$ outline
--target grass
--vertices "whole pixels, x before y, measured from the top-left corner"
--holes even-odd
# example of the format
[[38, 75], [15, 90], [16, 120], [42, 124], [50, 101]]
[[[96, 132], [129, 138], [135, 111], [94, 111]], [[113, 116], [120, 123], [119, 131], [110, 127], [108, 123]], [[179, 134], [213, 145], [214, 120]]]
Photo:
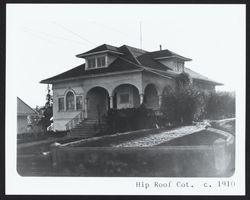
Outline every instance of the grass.
[[232, 119], [219, 120], [215, 120], [211, 122], [212, 127], [218, 129], [231, 133], [233, 135], [235, 135], [235, 118], [230, 118]]
[[[89, 175], [96, 176], [99, 172], [111, 176], [117, 173], [111, 170], [119, 169], [123, 170], [122, 166], [117, 166], [120, 162], [110, 160], [110, 166], [107, 171], [99, 171], [105, 169], [98, 165], [94, 170], [92, 165], [87, 169], [81, 169], [88, 166], [74, 166], [74, 164], [70, 163], [70, 167], [76, 167], [75, 171], [57, 171], [53, 168], [50, 154], [44, 155], [41, 152], [50, 151], [50, 145], [54, 142], [58, 142], [62, 144], [77, 140], [80, 138], [70, 138], [65, 137], [61, 138], [54, 138], [54, 140], [42, 142], [37, 141], [37, 144], [18, 149], [17, 162], [17, 169], [21, 176], [62, 176], [67, 174], [68, 176]], [[199, 176], [199, 173], [204, 173], [203, 171], [199, 172], [198, 170], [203, 170], [199, 167], [201, 163], [194, 163], [190, 161], [193, 156], [194, 155], [184, 151], [184, 154], [175, 155], [171, 160], [171, 154], [159, 158], [159, 163], [155, 163], [151, 162], [151, 159], [143, 157], [147, 161], [145, 165], [135, 159], [135, 154], [127, 154], [122, 161], [130, 161], [129, 163], [135, 162], [133, 167], [126, 170], [129, 171], [119, 172], [125, 176], [130, 173], [134, 176], [140, 176], [142, 173], [141, 169], [135, 170], [137, 165], [142, 167], [146, 177], [147, 176], [176, 176], [180, 175], [180, 169], [188, 176]], [[221, 136], [215, 133], [208, 133], [205, 131], [202, 131], [171, 140], [160, 145], [178, 146], [183, 145], [207, 145], [211, 144]], [[114, 142], [114, 137], [116, 138], [115, 142], [119, 141], [127, 141], [132, 138], [130, 134], [120, 134], [113, 137], [105, 137], [97, 141], [81, 144], [84, 146], [108, 146]], [[230, 133], [234, 133], [235, 123], [233, 120], [229, 121], [218, 121], [212, 122], [212, 127], [226, 131], [230, 130]], [[153, 129], [155, 130], [139, 131], [133, 132], [133, 139], [143, 137], [149, 134], [156, 134], [161, 131], [165, 131], [165, 129]], [[184, 168], [177, 169], [172, 161], [183, 163], [185, 159], [187, 160], [183, 166]], [[196, 157], [198, 162], [198, 158], [204, 154], [197, 154]], [[105, 160], [109, 159], [111, 157], [107, 156]], [[118, 157], [123, 156], [122, 152]], [[234, 166], [234, 161], [232, 161], [232, 166]], [[195, 171], [196, 164], [198, 168]], [[206, 173], [214, 173], [209, 171]], [[206, 166], [205, 162], [203, 166]], [[190, 157], [190, 159], [186, 159]]]
[[194, 146], [205, 145], [209, 145], [213, 144], [213, 142], [217, 139], [222, 137], [220, 135], [216, 133], [212, 133], [205, 130], [204, 130], [188, 135], [178, 138], [171, 140], [165, 143], [160, 144], [159, 146]]

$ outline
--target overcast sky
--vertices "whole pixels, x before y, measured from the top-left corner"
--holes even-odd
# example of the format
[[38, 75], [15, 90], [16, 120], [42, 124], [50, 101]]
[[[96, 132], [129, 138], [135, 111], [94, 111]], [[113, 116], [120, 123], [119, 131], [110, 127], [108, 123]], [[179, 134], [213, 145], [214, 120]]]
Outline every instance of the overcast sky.
[[124, 44], [140, 48], [140, 21], [142, 25], [142, 48], [149, 51], [159, 50], [160, 43], [163, 49], [167, 49], [194, 60], [190, 62], [186, 62], [186, 66], [214, 80], [226, 84], [219, 90], [234, 90], [239, 79], [244, 76], [245, 64], [245, 5], [239, 5], [116, 5], [109, 5], [97, 4], [93, 5], [57, 4], [44, 4], [40, 5], [24, 4], [8, 4], [7, 9], [7, 80], [7, 85], [10, 84], [14, 94], [22, 99], [32, 107], [45, 105], [46, 85], [38, 83], [43, 79], [56, 75], [83, 63], [84, 59], [76, 58], [75, 55], [89, 50], [104, 43], [120, 47]]

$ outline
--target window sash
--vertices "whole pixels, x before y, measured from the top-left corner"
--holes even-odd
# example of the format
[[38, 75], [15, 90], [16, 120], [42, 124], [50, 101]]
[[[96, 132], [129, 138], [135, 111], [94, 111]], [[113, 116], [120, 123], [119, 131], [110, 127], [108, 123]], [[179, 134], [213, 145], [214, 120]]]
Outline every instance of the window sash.
[[89, 59], [88, 60], [88, 68], [95, 68], [96, 66], [96, 59], [95, 58], [91, 58]]
[[87, 69], [91, 69], [98, 68], [106, 67], [106, 56], [97, 56], [87, 59]]
[[105, 65], [105, 56], [101, 56], [103, 57], [97, 57], [97, 67], [104, 67]]
[[127, 94], [120, 94], [120, 103], [129, 103], [129, 94], [125, 93]]
[[83, 106], [83, 100], [82, 96], [76, 96], [76, 109], [78, 110], [82, 110]]
[[58, 98], [58, 109], [59, 111], [63, 111], [64, 109], [64, 98], [62, 97], [63, 98]]
[[68, 92], [70, 93], [67, 93], [66, 98], [66, 106], [67, 110], [74, 110], [75, 108], [74, 94], [72, 92]]

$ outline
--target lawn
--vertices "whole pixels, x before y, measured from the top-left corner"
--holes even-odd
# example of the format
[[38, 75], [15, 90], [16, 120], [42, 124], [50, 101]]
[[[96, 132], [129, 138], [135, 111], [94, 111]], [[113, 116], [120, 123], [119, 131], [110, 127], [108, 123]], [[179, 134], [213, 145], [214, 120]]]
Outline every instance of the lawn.
[[[139, 154], [135, 154], [132, 150], [128, 152], [120, 152], [119, 147], [133, 147], [132, 149], [139, 147], [146, 147], [183, 146], [210, 145], [221, 136], [216, 133], [208, 133], [202, 126], [188, 126], [165, 130], [164, 129], [142, 130], [129, 133], [121, 133], [80, 140], [80, 142], [75, 142], [80, 139], [74, 138], [55, 138], [52, 140], [48, 140], [25, 144], [18, 145], [17, 165], [17, 169], [20, 174], [24, 176], [64, 176], [62, 175], [87, 176], [91, 175], [94, 176], [106, 174], [108, 176], [116, 176], [123, 173], [124, 176], [129, 173], [135, 176], [145, 175], [154, 176], [178, 176], [183, 169], [183, 175], [192, 176], [202, 176], [201, 168], [197, 167], [189, 170], [185, 168], [181, 168], [181, 164], [177, 169], [174, 163], [185, 162], [191, 165], [199, 163], [199, 161], [191, 162], [190, 158], [192, 157], [190, 153], [186, 152], [183, 155], [178, 153], [178, 157], [173, 156], [173, 154], [157, 152], [151, 151], [148, 158], [146, 158], [142, 150], [138, 150]], [[53, 142], [58, 142], [62, 144], [72, 142], [71, 145], [78, 147], [76, 148], [87, 147], [91, 157], [91, 147], [95, 148], [102, 147], [108, 147], [114, 150], [117, 149], [117, 162], [110, 160], [108, 164], [113, 163], [108, 171], [88, 165], [84, 166], [78, 165], [81, 168], [73, 169], [74, 162], [70, 163], [72, 166], [67, 169], [59, 171], [52, 166], [52, 160], [50, 152], [50, 147]], [[230, 120], [226, 122], [213, 122], [212, 125], [214, 125], [225, 131], [225, 126], [233, 132], [234, 126], [233, 127], [234, 122]], [[125, 160], [118, 160], [120, 159], [124, 159], [134, 164], [122, 172], [116, 172], [114, 168], [120, 169], [120, 165]], [[162, 163], [159, 165], [152, 163], [153, 159], [158, 159], [157, 155], [166, 155], [158, 161]], [[102, 158], [99, 158], [105, 162], [110, 159], [109, 154], [104, 153]], [[145, 165], [143, 170], [138, 170], [135, 168], [141, 165]], [[204, 173], [212, 174], [212, 168]], [[145, 161], [142, 162], [132, 160], [137, 158]], [[203, 159], [200, 153], [196, 158]], [[93, 155], [96, 160], [96, 151]], [[162, 165], [166, 162], [167, 168]], [[234, 161], [232, 161], [231, 166], [234, 166]], [[204, 166], [206, 166], [205, 161], [203, 162]], [[93, 157], [89, 158], [91, 162]], [[174, 161], [171, 165], [172, 159], [174, 159]], [[185, 159], [189, 158], [189, 162]], [[81, 170], [83, 166], [84, 172]], [[72, 171], [68, 169], [72, 167]], [[85, 159], [80, 156], [80, 159]], [[95, 167], [95, 162], [93, 164]]]
[[202, 145], [212, 145], [214, 141], [218, 139], [218, 138], [222, 138], [222, 136], [216, 133], [214, 133], [204, 130], [188, 135], [178, 138], [171, 140], [165, 143], [160, 144], [159, 146], [164, 146], [162, 145], [171, 146], [188, 146], [193, 145], [191, 146], [197, 145], [195, 146]]

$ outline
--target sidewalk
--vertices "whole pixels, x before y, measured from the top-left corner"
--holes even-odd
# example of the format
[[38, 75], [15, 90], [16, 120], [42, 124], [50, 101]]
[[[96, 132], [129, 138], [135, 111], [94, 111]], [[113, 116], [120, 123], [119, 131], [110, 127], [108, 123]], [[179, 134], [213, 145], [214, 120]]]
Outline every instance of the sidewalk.
[[52, 137], [45, 140], [36, 141], [32, 142], [22, 143], [21, 144], [17, 144], [17, 149], [23, 148], [27, 148], [35, 146], [45, 145], [47, 144], [51, 144], [55, 142], [59, 142], [58, 143], [67, 141], [71, 142], [69, 141], [79, 140], [79, 138], [67, 137], [66, 135], [65, 137], [59, 138], [52, 138]]

